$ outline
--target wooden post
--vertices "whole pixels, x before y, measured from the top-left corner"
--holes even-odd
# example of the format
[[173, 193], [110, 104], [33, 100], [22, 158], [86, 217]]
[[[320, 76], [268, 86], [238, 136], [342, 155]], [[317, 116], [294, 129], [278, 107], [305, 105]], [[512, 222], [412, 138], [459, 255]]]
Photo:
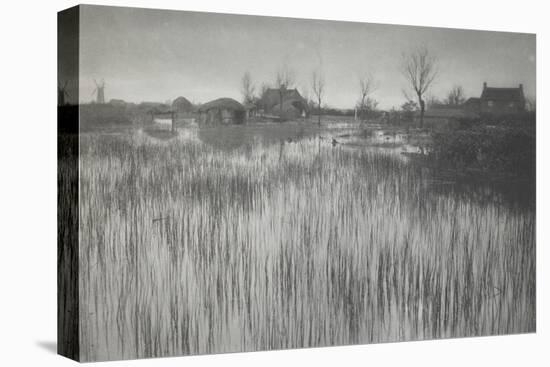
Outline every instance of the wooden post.
[[175, 132], [175, 115], [174, 111], [171, 112], [172, 128], [172, 132]]

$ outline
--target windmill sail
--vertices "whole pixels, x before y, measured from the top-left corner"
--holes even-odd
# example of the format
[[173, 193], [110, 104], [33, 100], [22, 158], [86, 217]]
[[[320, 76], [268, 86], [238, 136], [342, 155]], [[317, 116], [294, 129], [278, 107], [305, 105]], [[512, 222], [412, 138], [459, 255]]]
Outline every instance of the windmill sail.
[[94, 89], [92, 92], [92, 95], [96, 94], [96, 100], [95, 102], [99, 104], [104, 104], [105, 102], [105, 96], [104, 92], [105, 86], [105, 82], [103, 79], [99, 84], [94, 78], [94, 83], [96, 87]]

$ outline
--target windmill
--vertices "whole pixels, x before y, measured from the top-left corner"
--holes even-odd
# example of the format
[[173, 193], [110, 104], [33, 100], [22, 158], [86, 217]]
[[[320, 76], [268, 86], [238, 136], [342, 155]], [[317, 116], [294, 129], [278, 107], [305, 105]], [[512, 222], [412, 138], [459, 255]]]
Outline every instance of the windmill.
[[105, 82], [103, 78], [99, 84], [94, 78], [95, 89], [92, 91], [92, 95], [96, 94], [96, 103], [100, 104], [104, 104], [105, 100], [104, 91], [106, 83]]
[[70, 96], [68, 92], [66, 90], [68, 82], [68, 80], [66, 80], [62, 87], [60, 82], [58, 82], [58, 106], [63, 106], [67, 104], [67, 101]]

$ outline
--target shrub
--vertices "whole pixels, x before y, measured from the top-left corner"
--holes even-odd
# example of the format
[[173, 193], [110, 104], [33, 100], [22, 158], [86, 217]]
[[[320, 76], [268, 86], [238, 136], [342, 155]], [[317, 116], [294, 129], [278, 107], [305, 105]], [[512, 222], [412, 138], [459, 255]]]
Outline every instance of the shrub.
[[535, 171], [535, 152], [536, 144], [534, 130], [525, 127], [493, 126], [475, 126], [469, 129], [441, 131], [433, 134], [432, 156], [437, 163], [457, 169], [472, 169], [503, 173], [511, 175], [522, 176], [534, 179]]

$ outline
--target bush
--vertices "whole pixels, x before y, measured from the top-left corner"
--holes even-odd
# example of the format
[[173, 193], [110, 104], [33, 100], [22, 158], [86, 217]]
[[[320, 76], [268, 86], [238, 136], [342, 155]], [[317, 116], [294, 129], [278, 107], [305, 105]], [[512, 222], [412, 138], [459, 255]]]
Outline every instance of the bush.
[[535, 124], [536, 118], [536, 112], [526, 111], [522, 112], [503, 114], [497, 114], [499, 115], [483, 113], [480, 115], [480, 119], [484, 124], [491, 125], [504, 126], [515, 127], [519, 127], [519, 128]]
[[493, 126], [475, 126], [468, 129], [437, 132], [433, 134], [432, 157], [439, 163], [457, 169], [470, 169], [504, 173], [519, 176], [524, 176], [534, 179], [535, 175], [535, 154], [536, 142], [534, 130], [525, 127]]

